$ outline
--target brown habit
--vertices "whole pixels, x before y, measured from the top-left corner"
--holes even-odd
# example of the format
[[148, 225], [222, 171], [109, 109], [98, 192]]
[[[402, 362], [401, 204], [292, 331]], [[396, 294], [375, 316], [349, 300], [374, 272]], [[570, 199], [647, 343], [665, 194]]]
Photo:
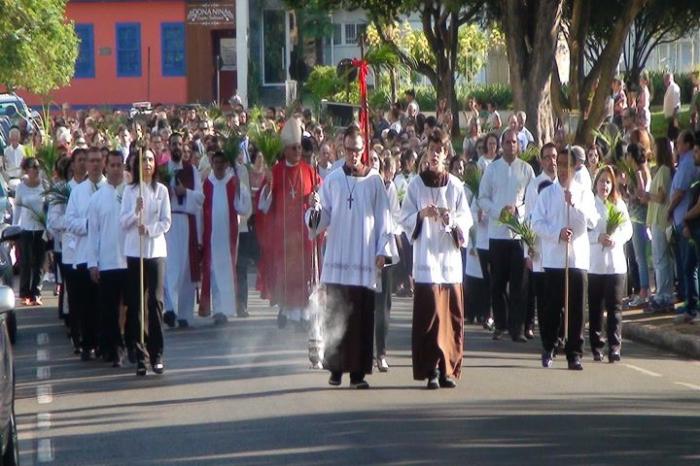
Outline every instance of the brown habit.
[[415, 283], [414, 296], [412, 333], [412, 349], [413, 375], [415, 380], [423, 380], [428, 378], [437, 366], [445, 376], [459, 378], [461, 374], [461, 368], [463, 357], [463, 331], [464, 321], [462, 284], [441, 284]]

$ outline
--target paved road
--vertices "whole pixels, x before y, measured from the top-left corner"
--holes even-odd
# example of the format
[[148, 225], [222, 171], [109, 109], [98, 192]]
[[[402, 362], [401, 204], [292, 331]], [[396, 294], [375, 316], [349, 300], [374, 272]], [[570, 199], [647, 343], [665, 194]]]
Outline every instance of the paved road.
[[166, 332], [166, 375], [137, 378], [132, 367], [116, 370], [103, 363], [78, 361], [71, 353], [68, 341], [53, 309], [32, 309], [20, 312], [21, 339], [16, 349], [17, 401], [23, 464], [98, 465], [218, 465], [455, 464], [484, 465], [700, 465], [700, 362], [684, 360], [631, 342], [624, 345], [622, 364], [593, 363], [588, 356], [583, 373], [569, 372], [561, 359], [549, 371], [539, 367], [539, 343], [494, 342], [486, 332], [476, 327], [468, 327], [464, 374], [456, 390], [426, 391], [422, 382], [412, 381], [410, 365], [410, 302], [398, 299], [393, 313], [390, 340], [390, 373], [370, 375], [371, 391], [355, 391], [327, 386], [327, 373], [308, 369], [305, 336], [290, 329], [277, 330], [273, 312], [253, 297], [252, 317], [219, 329], [201, 319], [192, 329]]

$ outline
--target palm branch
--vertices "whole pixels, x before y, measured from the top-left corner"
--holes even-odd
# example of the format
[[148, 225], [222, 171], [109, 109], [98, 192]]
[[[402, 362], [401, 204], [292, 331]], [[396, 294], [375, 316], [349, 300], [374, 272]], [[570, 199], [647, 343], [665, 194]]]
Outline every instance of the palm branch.
[[159, 182], [167, 187], [169, 187], [172, 179], [172, 175], [167, 164], [165, 164], [158, 167], [158, 174], [157, 172]]
[[612, 203], [606, 201], [606, 234], [610, 235], [613, 233], [624, 223], [625, 219], [624, 214]]
[[615, 150], [622, 140], [622, 133], [619, 131], [610, 130], [610, 127], [608, 127], [603, 131], [593, 129], [592, 133], [595, 140], [599, 139], [605, 143], [607, 147], [607, 153], [603, 156], [611, 160], [615, 158], [614, 156]]
[[278, 133], [271, 129], [263, 129], [256, 125], [250, 135], [251, 142], [254, 144], [257, 149], [261, 151], [268, 167], [272, 167], [275, 163], [278, 157], [284, 149], [284, 145]]
[[69, 184], [65, 182], [59, 182], [50, 184], [48, 188], [43, 192], [49, 205], [56, 205], [67, 204], [70, 196], [71, 188]]
[[31, 207], [25, 204], [21, 203], [16, 203], [15, 207], [23, 208], [30, 212], [30, 214], [34, 217], [36, 221], [40, 223], [45, 230], [47, 227], [47, 218], [46, 214], [43, 210], [38, 212]]
[[468, 168], [465, 172], [463, 181], [470, 190], [475, 198], [478, 198], [480, 186], [480, 183], [482, 175], [479, 169], [475, 167], [471, 168]]
[[504, 208], [501, 212], [499, 218], [499, 222], [509, 229], [514, 234], [522, 239], [531, 251], [535, 251], [536, 235], [529, 221], [521, 222], [511, 212]]
[[56, 146], [51, 143], [45, 144], [40, 147], [36, 149], [35, 156], [41, 168], [47, 176], [51, 176], [53, 172], [56, 163], [60, 157], [60, 153], [56, 147]]
[[539, 155], [539, 149], [535, 144], [530, 144], [525, 150], [519, 154], [519, 158], [524, 161], [530, 164], [535, 160], [536, 160]]
[[226, 136], [222, 145], [222, 150], [226, 156], [227, 159], [231, 165], [235, 164], [241, 150], [241, 139], [237, 135], [232, 132], [228, 132], [228, 136]]

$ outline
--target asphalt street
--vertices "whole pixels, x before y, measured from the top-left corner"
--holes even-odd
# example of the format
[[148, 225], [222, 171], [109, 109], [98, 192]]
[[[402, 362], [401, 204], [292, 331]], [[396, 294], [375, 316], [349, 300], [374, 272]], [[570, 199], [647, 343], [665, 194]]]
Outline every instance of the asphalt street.
[[90, 465], [341, 465], [425, 465], [429, 464], [492, 465], [700, 465], [700, 363], [625, 341], [621, 364], [595, 363], [587, 354], [582, 372], [567, 371], [563, 357], [550, 369], [540, 368], [538, 339], [525, 344], [493, 340], [481, 327], [467, 326], [465, 363], [462, 378], [455, 390], [426, 391], [423, 382], [412, 381], [410, 353], [410, 300], [395, 299], [389, 342], [389, 373], [369, 375], [370, 391], [349, 390], [347, 375], [338, 389], [327, 385], [328, 373], [309, 369], [305, 334], [276, 328], [276, 313], [252, 295], [249, 319], [236, 319], [224, 327], [214, 327], [209, 320], [197, 319], [192, 329], [166, 331], [166, 374], [138, 379], [132, 366], [117, 370], [100, 361], [81, 362], [72, 353], [66, 333], [53, 307], [19, 310], [20, 338], [16, 347], [17, 405], [23, 464]]

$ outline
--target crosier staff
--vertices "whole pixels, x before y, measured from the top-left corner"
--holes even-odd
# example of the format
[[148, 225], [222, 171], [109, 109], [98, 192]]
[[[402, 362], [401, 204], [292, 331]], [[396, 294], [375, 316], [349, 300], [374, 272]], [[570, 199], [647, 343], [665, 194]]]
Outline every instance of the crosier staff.
[[139, 203], [140, 205], [138, 227], [139, 231], [139, 308], [141, 321], [140, 336], [140, 342], [143, 348], [145, 342], [145, 304], [144, 281], [144, 243], [143, 222], [143, 212], [144, 208], [143, 195], [143, 147], [139, 147]]
[[[569, 304], [569, 266], [570, 244], [571, 235], [568, 235], [566, 243], [565, 264], [565, 275], [564, 298], [564, 342], [568, 338]], [[571, 157], [570, 154], [567, 158], [567, 186], [565, 191], [566, 213], [566, 225], [567, 233], [571, 230], [570, 220], [570, 216], [571, 196], [570, 192], [571, 174], [571, 166], [570, 161]]]

